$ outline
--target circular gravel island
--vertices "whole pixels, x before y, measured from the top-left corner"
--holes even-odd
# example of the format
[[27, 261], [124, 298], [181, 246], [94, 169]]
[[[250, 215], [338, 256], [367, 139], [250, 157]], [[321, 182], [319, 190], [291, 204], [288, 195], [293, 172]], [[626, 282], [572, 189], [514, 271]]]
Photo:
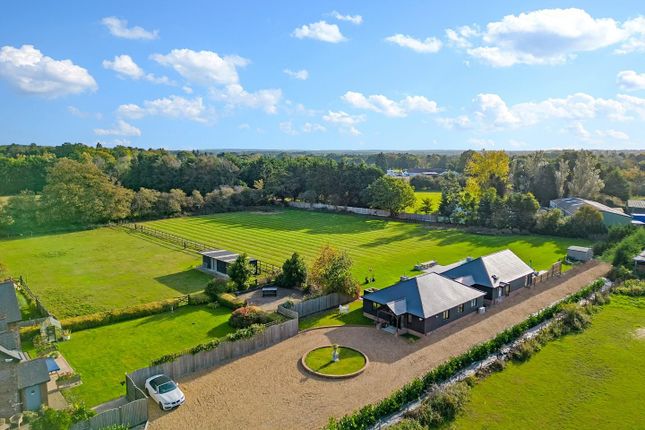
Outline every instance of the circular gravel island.
[[329, 346], [319, 347], [309, 351], [302, 357], [301, 362], [304, 368], [309, 372], [318, 376], [336, 379], [357, 376], [365, 370], [369, 363], [367, 356], [357, 349], [343, 346], [338, 346], [338, 352], [339, 358], [337, 362], [332, 360], [334, 346]]

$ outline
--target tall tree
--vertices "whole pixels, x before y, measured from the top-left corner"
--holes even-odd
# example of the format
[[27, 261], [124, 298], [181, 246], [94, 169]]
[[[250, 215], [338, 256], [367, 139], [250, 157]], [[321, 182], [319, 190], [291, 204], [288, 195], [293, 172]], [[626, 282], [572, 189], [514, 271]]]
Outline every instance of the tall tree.
[[600, 177], [600, 171], [596, 166], [596, 161], [590, 151], [581, 151], [578, 155], [576, 163], [572, 171], [571, 180], [568, 185], [570, 196], [592, 199], [596, 197], [602, 189], [604, 184]]
[[309, 277], [310, 283], [313, 287], [326, 294], [337, 292], [352, 296], [358, 291], [358, 283], [351, 275], [352, 261], [346, 252], [342, 252], [328, 245], [322, 247], [318, 256], [311, 266]]
[[402, 211], [407, 207], [414, 205], [415, 201], [414, 189], [405, 180], [383, 176], [368, 186], [367, 191], [370, 207], [389, 210], [392, 215], [396, 215]]
[[441, 186], [441, 201], [439, 207], [439, 212], [444, 216], [451, 217], [459, 202], [460, 194], [463, 191], [456, 173], [448, 173], [440, 178]]
[[66, 158], [58, 160], [48, 172], [47, 183], [42, 192], [41, 202], [47, 220], [53, 223], [72, 224], [90, 224], [123, 219], [130, 215], [130, 210], [133, 192], [113, 182], [92, 163], [82, 163]]
[[604, 184], [603, 193], [611, 196], [615, 196], [625, 201], [629, 199], [630, 195], [630, 188], [629, 183], [624, 177], [618, 168], [615, 167], [605, 174], [604, 180]]
[[492, 187], [496, 189], [498, 195], [502, 196], [505, 194], [509, 178], [509, 156], [503, 151], [483, 151], [472, 154], [466, 166], [465, 171], [467, 178], [466, 190], [472, 195], [477, 196], [484, 190]]
[[253, 270], [248, 262], [248, 258], [246, 254], [242, 254], [237, 257], [235, 261], [228, 266], [227, 273], [231, 280], [236, 285], [239, 290], [245, 289], [248, 285], [249, 280], [253, 274]]
[[565, 194], [565, 189], [570, 173], [570, 169], [568, 161], [564, 159], [560, 159], [558, 162], [558, 166], [554, 173], [555, 185], [557, 198], [562, 198]]

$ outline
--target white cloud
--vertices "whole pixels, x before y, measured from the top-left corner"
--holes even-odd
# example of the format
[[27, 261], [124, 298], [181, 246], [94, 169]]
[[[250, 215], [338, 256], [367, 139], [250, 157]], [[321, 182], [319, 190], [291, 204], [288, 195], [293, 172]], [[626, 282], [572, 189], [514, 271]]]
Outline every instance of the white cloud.
[[396, 44], [402, 47], [408, 48], [420, 53], [436, 53], [442, 48], [442, 42], [437, 38], [433, 37], [429, 37], [424, 40], [419, 40], [407, 35], [398, 34], [384, 38], [386, 41]]
[[299, 39], [309, 38], [331, 43], [338, 43], [347, 40], [340, 31], [339, 27], [335, 24], [330, 24], [323, 20], [318, 22], [304, 25], [295, 29], [292, 33], [292, 37], [295, 37]]
[[293, 136], [298, 134], [297, 130], [294, 127], [292, 122], [290, 121], [284, 121], [286, 122], [281, 122], [279, 125], [280, 130], [285, 134]]
[[592, 51], [618, 43], [629, 37], [629, 32], [623, 28], [612, 18], [593, 18], [585, 10], [574, 8], [567, 9], [544, 9], [516, 15], [507, 15], [501, 21], [489, 22], [481, 33], [469, 27], [447, 31], [447, 37], [456, 46], [467, 49], [469, 55], [495, 67], [507, 67], [516, 64], [559, 64], [565, 62], [579, 52]]
[[475, 146], [486, 149], [487, 148], [494, 147], [495, 145], [495, 141], [491, 139], [473, 138], [468, 139], [468, 144]]
[[612, 129], [608, 129], [606, 130], [596, 130], [596, 134], [600, 137], [605, 138], [610, 138], [618, 140], [628, 140], [630, 139], [628, 134], [624, 132], [618, 130]]
[[93, 130], [96, 135], [106, 136], [110, 135], [119, 136], [141, 136], [141, 132], [140, 129], [132, 125], [121, 119], [119, 119], [114, 127], [110, 129], [105, 129], [97, 128]]
[[339, 127], [340, 130], [348, 133], [355, 136], [361, 135], [361, 132], [355, 126], [360, 123], [365, 121], [365, 115], [351, 115], [343, 111], [328, 111], [328, 113], [323, 116], [323, 120]]
[[94, 113], [90, 112], [85, 112], [74, 106], [67, 106], [67, 111], [74, 116], [75, 116], [79, 118], [88, 118], [92, 117], [97, 119], [101, 119], [102, 118], [102, 114], [98, 112]]
[[568, 130], [578, 137], [583, 140], [587, 140], [591, 138], [592, 137], [592, 133], [587, 130], [581, 122], [577, 121], [569, 125]]
[[321, 132], [325, 132], [326, 128], [320, 124], [316, 123], [313, 123], [307, 122], [303, 124], [302, 128], [302, 132], [307, 133]]
[[634, 52], [641, 52], [645, 51], [645, 17], [639, 16], [640, 17], [625, 21], [622, 27], [625, 32], [628, 35], [624, 41], [614, 52], [618, 54], [628, 54]]
[[186, 119], [202, 123], [211, 123], [215, 118], [213, 110], [205, 106], [201, 97], [197, 97], [191, 100], [175, 95], [168, 96], [170, 97], [144, 101], [143, 107], [135, 104], [125, 104], [118, 107], [117, 112], [121, 116], [133, 119], [139, 119], [148, 116], [160, 116], [181, 119]]
[[342, 97], [343, 100], [355, 108], [368, 110], [380, 113], [390, 117], [405, 117], [411, 112], [437, 113], [439, 109], [436, 102], [429, 100], [423, 96], [408, 96], [398, 102], [379, 94], [366, 96], [359, 92], [347, 91]]
[[120, 77], [127, 77], [133, 79], [138, 79], [142, 78], [145, 74], [142, 68], [137, 65], [132, 59], [129, 55], [119, 55], [114, 57], [112, 61], [108, 60], [104, 60], [102, 64], [104, 68], [114, 70]]
[[236, 84], [239, 80], [237, 68], [246, 66], [250, 61], [238, 56], [227, 56], [221, 57], [216, 53], [212, 51], [195, 51], [188, 49], [173, 49], [168, 55], [154, 54], [150, 58], [162, 65], [171, 67], [179, 74], [190, 82], [204, 85], [219, 84], [227, 85], [232, 84]]
[[338, 20], [345, 21], [353, 23], [351, 24], [360, 25], [363, 21], [363, 19], [361, 15], [343, 15], [336, 11], [332, 11], [330, 15], [336, 19]]
[[238, 129], [242, 130], [246, 130], [250, 129], [250, 125], [247, 123], [242, 123], [238, 125]]
[[151, 73], [146, 74], [142, 68], [136, 64], [130, 56], [126, 54], [115, 56], [113, 60], [104, 60], [102, 64], [104, 68], [112, 70], [116, 72], [120, 78], [128, 78], [136, 80], [144, 79], [147, 81], [157, 84], [175, 85], [165, 76], [158, 77]]
[[581, 137], [589, 133], [577, 122], [588, 119], [605, 119], [611, 121], [626, 121], [634, 118], [632, 114], [637, 114], [641, 119], [645, 119], [645, 99], [626, 95], [619, 95], [614, 99], [596, 98], [584, 93], [577, 93], [561, 98], [551, 98], [537, 102], [525, 102], [509, 106], [499, 95], [483, 93], [478, 95], [475, 99], [475, 108], [471, 115], [463, 115], [453, 118], [441, 118], [438, 122], [448, 128], [495, 130], [508, 129], [532, 126], [548, 120], [558, 120], [573, 121], [569, 129]]
[[472, 42], [469, 40], [479, 35], [479, 30], [477, 26], [462, 26], [455, 29], [449, 29], [445, 30], [446, 36], [450, 45], [458, 48], [465, 49], [472, 47]]
[[110, 17], [106, 17], [101, 20], [102, 24], [107, 27], [111, 34], [119, 38], [149, 40], [157, 39], [159, 34], [159, 30], [148, 31], [139, 26], [135, 26], [130, 28], [127, 27], [127, 20], [117, 18], [117, 17], [112, 16]]
[[230, 107], [235, 107], [240, 106], [252, 108], [258, 108], [264, 110], [266, 113], [273, 114], [277, 113], [277, 106], [281, 99], [283, 92], [279, 89], [264, 89], [253, 92], [247, 92], [240, 84], [232, 84], [226, 86], [223, 90], [212, 88], [211, 95], [217, 100], [225, 102]]
[[640, 90], [645, 89], [645, 73], [640, 74], [632, 70], [627, 70], [623, 71], [620, 71], [617, 76], [617, 82], [620, 88], [624, 90], [631, 91]]
[[189, 86], [183, 86], [182, 89], [186, 94], [191, 94], [193, 93], [193, 89]]
[[56, 60], [43, 54], [32, 45], [24, 45], [19, 48], [4, 45], [0, 50], [0, 76], [20, 91], [30, 94], [34, 94], [52, 98], [70, 94], [78, 94], [88, 90], [95, 90], [99, 87], [94, 79], [85, 68], [76, 65], [70, 60]]
[[305, 69], [300, 70], [296, 71], [293, 71], [289, 69], [284, 69], [283, 72], [289, 76], [295, 79], [302, 80], [307, 80], [309, 75], [308, 71]]

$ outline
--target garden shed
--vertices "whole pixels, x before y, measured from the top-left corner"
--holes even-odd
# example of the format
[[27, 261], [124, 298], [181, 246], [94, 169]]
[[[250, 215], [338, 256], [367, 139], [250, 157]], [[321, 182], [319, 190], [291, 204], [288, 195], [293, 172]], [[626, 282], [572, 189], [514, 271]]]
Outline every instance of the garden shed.
[[[214, 249], [201, 251], [198, 253], [202, 256], [202, 264], [201, 269], [209, 273], [227, 277], [228, 266], [234, 262], [240, 255], [226, 250]], [[258, 260], [253, 258], [248, 258], [248, 263], [255, 268], [255, 274], [259, 274], [259, 267]]]
[[567, 258], [568, 260], [585, 262], [591, 260], [593, 257], [593, 252], [592, 248], [587, 247], [575, 246], [570, 246], [567, 250]]
[[58, 320], [51, 316], [49, 316], [41, 323], [40, 327], [40, 331], [42, 339], [48, 342], [56, 342], [62, 335], [62, 328], [61, 324]]

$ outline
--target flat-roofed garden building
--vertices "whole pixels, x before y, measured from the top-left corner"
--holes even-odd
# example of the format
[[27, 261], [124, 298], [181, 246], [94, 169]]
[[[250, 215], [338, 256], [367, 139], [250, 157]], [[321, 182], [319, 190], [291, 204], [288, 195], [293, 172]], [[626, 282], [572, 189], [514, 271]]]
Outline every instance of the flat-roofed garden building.
[[[208, 250], [200, 251], [199, 254], [202, 255], [202, 264], [201, 269], [206, 272], [224, 277], [228, 277], [228, 267], [241, 255], [230, 251], [215, 249]], [[259, 274], [259, 267], [258, 260], [253, 258], [248, 258], [248, 262], [255, 270], [255, 275]]]

